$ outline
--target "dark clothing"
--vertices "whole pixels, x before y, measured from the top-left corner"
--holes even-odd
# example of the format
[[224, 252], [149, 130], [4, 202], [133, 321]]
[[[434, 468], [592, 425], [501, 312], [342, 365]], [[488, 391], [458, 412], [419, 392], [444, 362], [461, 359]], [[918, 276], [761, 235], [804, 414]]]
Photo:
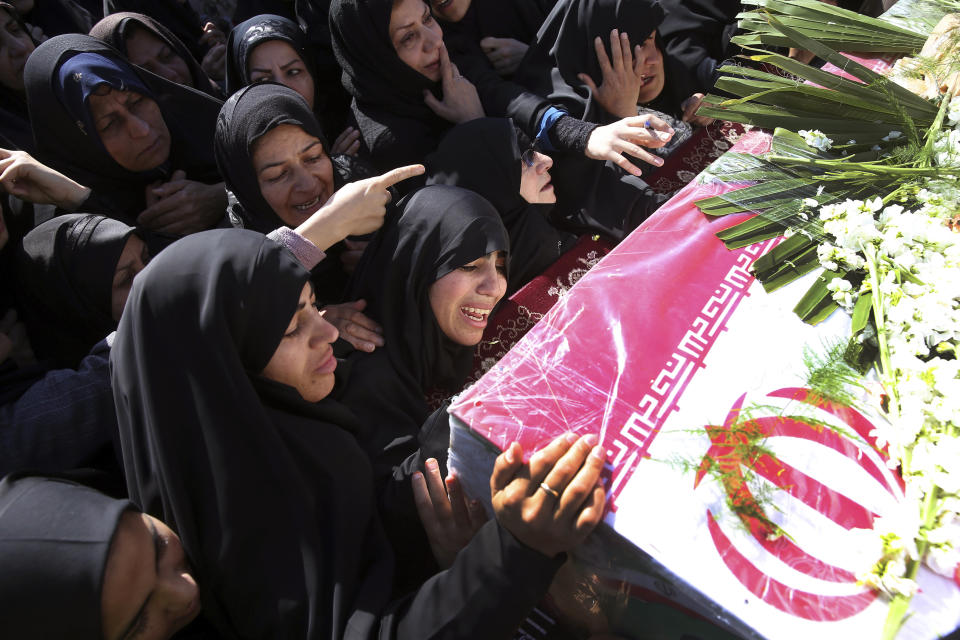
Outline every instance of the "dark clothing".
[[92, 346], [116, 329], [116, 323], [111, 314], [111, 295], [115, 272], [121, 255], [134, 229], [124, 223], [98, 215], [86, 214], [70, 214], [57, 217], [40, 225], [25, 236], [18, 257], [17, 272], [19, 287], [19, 300], [34, 352], [39, 358], [52, 361], [58, 367], [73, 368], [88, 353]]
[[663, 11], [656, 0], [561, 0], [546, 18], [536, 40], [530, 47], [515, 77], [517, 82], [537, 94], [546, 96], [552, 103], [562, 106], [570, 115], [583, 120], [605, 124], [620, 119], [605, 111], [587, 86], [577, 76], [582, 73], [590, 76], [599, 87], [602, 75], [593, 40], [598, 36], [606, 43], [613, 28], [629, 35], [631, 46], [641, 44], [657, 27], [663, 19]]
[[464, 382], [472, 364], [473, 348], [455, 343], [444, 334], [436, 320], [429, 298], [430, 286], [446, 274], [494, 251], [509, 251], [508, 235], [494, 206], [472, 191], [435, 184], [418, 190], [401, 201], [401, 215], [388, 220], [366, 250], [349, 286], [348, 299], [366, 299], [366, 314], [382, 325], [385, 345], [372, 353], [357, 352], [350, 356], [351, 383], [346, 386], [342, 399], [358, 416], [365, 431], [357, 437], [373, 459], [378, 480], [388, 474], [393, 467], [417, 449], [416, 436], [430, 412], [424, 397], [427, 391], [436, 388], [456, 392]]
[[24, 22], [35, 27], [39, 27], [47, 38], [63, 34], [76, 33], [87, 33], [95, 21], [95, 17], [80, 4], [71, 0], [35, 0], [32, 10], [22, 16]]
[[295, 389], [259, 376], [282, 340], [308, 275], [290, 253], [260, 234], [239, 230], [217, 230], [193, 235], [177, 242], [154, 260], [135, 281], [111, 357], [126, 472], [132, 497], [176, 529], [194, 566], [206, 617], [224, 637], [429, 639], [447, 637], [507, 638], [545, 591], [560, 562], [524, 547], [494, 522], [489, 523], [459, 555], [455, 564], [400, 600], [392, 600], [393, 556], [377, 515], [369, 463], [352, 435], [360, 426], [348, 409], [329, 397], [317, 403], [306, 402]]
[[202, 61], [206, 51], [199, 41], [203, 34], [203, 25], [198, 15], [192, 8], [187, 0], [103, 0], [104, 16], [122, 12], [133, 12], [150, 16], [163, 25], [179, 39], [188, 49], [195, 61]]
[[103, 451], [112, 447], [118, 431], [109, 371], [109, 347], [106, 341], [100, 341], [76, 369], [48, 369], [41, 365], [19, 369], [9, 360], [0, 366], [0, 384], [3, 390], [0, 400], [0, 476], [21, 469], [56, 472], [88, 465]]
[[485, 37], [508, 38], [524, 43], [532, 42], [546, 17], [558, 0], [472, 0], [467, 12], [459, 22], [452, 23], [441, 20], [445, 41], [461, 38], [476, 44]]
[[737, 54], [740, 48], [730, 42], [738, 27], [736, 16], [743, 9], [740, 0], [661, 0], [666, 14], [658, 30], [664, 46], [665, 71], [670, 79], [669, 88], [674, 102], [681, 102], [695, 93], [708, 93], [712, 88], [718, 75], [716, 70], [723, 61]]
[[[18, 149], [33, 153], [34, 146], [26, 100], [24, 94], [14, 91], [6, 86], [0, 85], [0, 146], [9, 149]], [[6, 22], [8, 15], [16, 20], [17, 25], [24, 35], [28, 35], [27, 28], [22, 19], [11, 4], [4, 2], [0, 2], [0, 17]]]
[[[38, 159], [93, 190], [97, 196], [83, 206], [86, 211], [106, 215], [134, 225], [146, 205], [145, 189], [151, 183], [168, 178], [177, 169], [184, 170], [188, 179], [212, 184], [220, 181], [213, 157], [213, 135], [220, 102], [203, 93], [172, 82], [127, 63], [117, 51], [102, 41], [87, 35], [62, 35], [44, 42], [30, 57], [25, 68], [25, 82]], [[73, 88], [59, 86], [61, 66], [71, 58], [82, 53], [95, 54], [123, 70], [122, 87], [144, 87], [158, 104], [171, 139], [171, 150], [167, 161], [149, 171], [135, 172], [122, 168], [106, 151], [96, 131], [85, 131], [80, 124], [89, 117], [75, 117], [70, 111], [88, 114], [87, 102], [64, 104], [59, 96], [75, 95]], [[98, 203], [102, 208], [93, 209], [90, 203]]]
[[126, 41], [137, 28], [144, 29], [167, 44], [173, 53], [182, 59], [189, 69], [192, 82], [191, 87], [218, 99], [223, 99], [223, 94], [219, 88], [209, 77], [184, 43], [171, 31], [161, 23], [144, 14], [128, 12], [120, 12], [109, 15], [98, 22], [90, 31], [90, 35], [104, 41], [126, 56], [127, 52]]
[[296, 21], [296, 16], [294, 2], [283, 0], [238, 0], [232, 18], [233, 24], [238, 24], [253, 17], [266, 14], [270, 14], [279, 15], [291, 20]]
[[520, 288], [556, 261], [576, 240], [575, 236], [555, 229], [546, 218], [553, 204], [529, 204], [520, 194], [522, 164], [516, 129], [508, 119], [482, 118], [456, 126], [449, 132], [436, 151], [427, 158], [427, 184], [445, 184], [472, 190], [487, 199], [498, 211], [510, 237], [510, 276], [507, 295]]
[[[353, 97], [352, 109], [364, 144], [377, 168], [384, 171], [399, 166], [422, 162], [429, 153], [435, 150], [443, 136], [452, 125], [432, 111], [424, 102], [424, 91], [432, 91], [436, 97], [441, 94], [441, 84], [433, 82], [404, 63], [396, 53], [388, 34], [392, 0], [332, 0], [330, 22], [333, 49], [343, 69], [343, 85]], [[458, 40], [459, 46], [448, 45], [449, 54], [460, 72], [474, 84], [487, 115], [511, 117], [528, 136], [535, 137], [540, 120], [550, 105], [543, 98], [525, 92], [521, 87], [504, 81], [497, 75], [476, 43]]]
[[101, 640], [104, 636], [101, 621], [101, 598], [105, 568], [112, 540], [122, 514], [135, 507], [127, 501], [110, 498], [92, 489], [65, 480], [16, 475], [6, 476], [0, 484], [0, 572], [0, 631], [8, 638], [75, 638], [79, 640]]
[[351, 123], [352, 119], [350, 112], [351, 96], [341, 83], [342, 70], [334, 54], [329, 23], [330, 0], [294, 0], [296, 20], [307, 37], [315, 56], [315, 81], [317, 85], [323, 87], [327, 97], [322, 119], [325, 129], [339, 133]]

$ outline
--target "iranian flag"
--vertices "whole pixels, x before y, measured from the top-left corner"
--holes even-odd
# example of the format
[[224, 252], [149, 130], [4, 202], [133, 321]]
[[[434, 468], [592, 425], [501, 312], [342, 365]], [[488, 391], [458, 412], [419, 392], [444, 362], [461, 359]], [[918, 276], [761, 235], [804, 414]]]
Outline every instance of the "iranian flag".
[[[456, 399], [450, 409], [454, 428], [450, 464], [472, 496], [489, 496], [487, 480], [495, 453], [517, 440], [529, 454], [565, 432], [597, 433], [608, 452], [606, 483], [609, 509], [603, 524], [579, 552], [564, 582], [551, 591], [554, 602], [577, 626], [594, 633], [606, 631], [630, 637], [737, 636], [752, 638], [880, 638], [889, 601], [857, 581], [857, 573], [868, 569], [863, 529], [871, 529], [879, 517], [895, 517], [904, 502], [902, 482], [871, 434], [876, 418], [867, 411], [828, 400], [809, 389], [807, 356], [824, 353], [850, 335], [849, 317], [838, 312], [816, 327], [805, 324], [791, 311], [811, 283], [805, 278], [767, 295], [751, 274], [752, 263], [782, 240], [776, 239], [730, 251], [714, 235], [745, 218], [734, 216], [708, 220], [693, 201], [730, 190], [731, 185], [692, 182], [589, 272], [492, 370]], [[960, 626], [960, 586], [923, 568], [918, 577], [920, 588], [899, 638], [936, 638]], [[691, 632], [684, 622], [659, 630], [650, 605], [706, 625]], [[762, 154], [770, 138], [751, 132], [734, 150]]]

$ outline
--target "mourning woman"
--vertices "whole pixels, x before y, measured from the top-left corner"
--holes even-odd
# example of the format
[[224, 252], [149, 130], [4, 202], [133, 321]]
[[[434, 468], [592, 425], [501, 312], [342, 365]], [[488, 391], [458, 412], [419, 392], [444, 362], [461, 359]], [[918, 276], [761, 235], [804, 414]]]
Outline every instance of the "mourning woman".
[[461, 389], [472, 364], [473, 347], [480, 341], [489, 316], [506, 291], [509, 238], [498, 213], [491, 204], [472, 191], [440, 185], [423, 188], [404, 198], [401, 216], [388, 220], [369, 246], [351, 282], [348, 296], [368, 300], [367, 313], [383, 326], [385, 346], [371, 354], [357, 353], [349, 358], [352, 376], [342, 399], [362, 419], [364, 432], [358, 439], [368, 449], [379, 478], [416, 449], [416, 434], [431, 412], [424, 397], [437, 389], [451, 395]]
[[[249, 84], [270, 80], [284, 85], [298, 92], [317, 116], [327, 138], [334, 141], [335, 152], [344, 152], [353, 144], [356, 153], [358, 135], [352, 130], [345, 132], [346, 113], [338, 97], [342, 90], [341, 86], [327, 86], [318, 79], [316, 68], [316, 55], [300, 27], [289, 19], [278, 15], [266, 14], [253, 17], [237, 25], [230, 33], [227, 44], [226, 81], [228, 96]], [[349, 144], [341, 144], [341, 132], [349, 136]]]
[[[282, 226], [295, 228], [306, 220], [346, 183], [372, 176], [374, 171], [357, 159], [340, 154], [332, 155], [325, 136], [309, 105], [297, 91], [272, 82], [263, 82], [241, 89], [226, 102], [218, 119], [215, 139], [216, 159], [230, 194], [228, 212], [231, 223], [235, 226], [268, 233]], [[348, 273], [339, 257], [348, 248], [341, 241], [327, 250], [330, 258], [319, 263], [313, 277], [318, 297], [325, 303], [342, 301]]]
[[146, 265], [150, 256], [146, 245], [134, 228], [116, 220], [93, 214], [69, 214], [56, 217], [40, 225], [25, 236], [18, 258], [17, 270], [21, 305], [35, 355], [60, 367], [74, 368], [94, 345], [115, 330], [134, 276]]
[[63, 35], [44, 42], [28, 60], [25, 71], [27, 98], [39, 159], [94, 191], [83, 210], [104, 214], [130, 224], [181, 235], [216, 225], [222, 218], [226, 200], [213, 157], [213, 132], [220, 103], [211, 97], [129, 65], [114, 48], [88, 35]]
[[575, 236], [552, 227], [548, 217], [557, 200], [550, 172], [553, 162], [550, 157], [534, 150], [528, 139], [521, 143], [515, 126], [507, 119], [483, 118], [456, 126], [449, 132], [436, 151], [427, 158], [427, 184], [446, 184], [471, 190], [482, 196], [496, 208], [509, 234], [510, 246], [510, 268], [508, 294], [520, 288], [556, 261], [575, 241]]
[[[484, 116], [510, 117], [526, 134], [547, 146], [590, 158], [607, 160], [639, 175], [624, 153], [657, 161], [639, 146], [662, 146], [661, 139], [625, 120], [600, 128], [565, 115], [540, 96], [499, 78], [489, 65], [473, 56], [454, 57], [444, 44], [443, 32], [427, 4], [421, 0], [332, 0], [330, 22], [334, 51], [343, 69], [343, 84], [354, 97], [352, 108], [366, 150], [381, 169], [421, 161], [434, 149], [451, 125]], [[654, 119], [653, 123], [669, 138], [668, 127]]]
[[223, 99], [223, 92], [193, 57], [187, 47], [165, 26], [147, 15], [129, 12], [118, 12], [105, 17], [91, 29], [90, 35], [102, 40], [123, 54], [130, 62], [170, 81], [196, 89], [218, 99]]
[[330, 349], [337, 332], [314, 307], [308, 272], [287, 250], [265, 236], [244, 230], [217, 230], [184, 238], [160, 254], [137, 278], [111, 354], [125, 465], [132, 500], [159, 516], [178, 533], [194, 569], [205, 616], [222, 636], [244, 638], [507, 638], [544, 592], [567, 551], [599, 521], [604, 493], [595, 487], [603, 461], [598, 448], [588, 454], [595, 439], [559, 440], [529, 469], [533, 479], [565, 488], [560, 503], [517, 473], [522, 464], [517, 444], [501, 457], [491, 482], [496, 519], [488, 522], [459, 554], [451, 568], [436, 575], [411, 594], [392, 595], [393, 556], [375, 510], [370, 464], [354, 438], [362, 425], [333, 395], [339, 366]]
[[0, 564], [5, 569], [0, 577], [0, 630], [9, 638], [74, 638], [78, 640], [110, 640], [129, 637], [166, 639], [195, 619], [201, 610], [196, 586], [178, 536], [163, 523], [143, 513], [128, 500], [116, 499], [68, 479], [44, 477], [19, 473], [6, 476], [0, 483]]
[[657, 0], [563, 0], [551, 11], [516, 78], [517, 82], [561, 105], [571, 114], [591, 122], [605, 123], [640, 113], [651, 113], [668, 121], [677, 133], [667, 148], [674, 148], [689, 136], [689, 126], [684, 123], [699, 105], [699, 98], [691, 99], [691, 95], [677, 95], [671, 85], [690, 86], [682, 79], [691, 72], [663, 56], [663, 44], [656, 30], [664, 18], [664, 11]]

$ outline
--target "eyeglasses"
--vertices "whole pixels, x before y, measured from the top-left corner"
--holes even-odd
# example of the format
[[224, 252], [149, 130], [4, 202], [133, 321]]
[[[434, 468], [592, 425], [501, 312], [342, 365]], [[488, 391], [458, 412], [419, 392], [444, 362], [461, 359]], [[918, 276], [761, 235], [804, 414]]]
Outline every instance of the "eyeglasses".
[[531, 147], [523, 151], [520, 158], [525, 167], [533, 167], [536, 161], [536, 153], [535, 149]]

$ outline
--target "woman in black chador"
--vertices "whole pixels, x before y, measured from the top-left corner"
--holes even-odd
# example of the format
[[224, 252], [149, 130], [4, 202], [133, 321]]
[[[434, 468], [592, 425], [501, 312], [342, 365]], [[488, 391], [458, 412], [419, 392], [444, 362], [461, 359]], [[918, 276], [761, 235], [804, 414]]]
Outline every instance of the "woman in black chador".
[[93, 190], [93, 194], [79, 209], [112, 217], [130, 224], [181, 235], [214, 226], [222, 220], [226, 199], [213, 156], [213, 135], [220, 102], [209, 96], [130, 65], [114, 48], [88, 35], [62, 35], [44, 42], [29, 58], [25, 69], [25, 82], [38, 159]]
[[[337, 332], [315, 309], [308, 273], [289, 251], [263, 235], [244, 230], [217, 230], [189, 236], [166, 249], [136, 278], [111, 356], [125, 466], [132, 500], [168, 523], [178, 533], [194, 569], [205, 616], [225, 638], [265, 637], [355, 639], [507, 638], [544, 593], [566, 552], [600, 519], [604, 491], [595, 487], [604, 461], [594, 438], [559, 439], [531, 464], [529, 480], [521, 473], [522, 453], [516, 444], [500, 457], [491, 482], [496, 518], [483, 526], [450, 567], [411, 592], [393, 595], [393, 554], [379, 522], [369, 462], [354, 438], [362, 425], [334, 396], [338, 365], [330, 349]], [[541, 481], [562, 489], [559, 500], [537, 487]], [[577, 472], [564, 472], [568, 461]]]

